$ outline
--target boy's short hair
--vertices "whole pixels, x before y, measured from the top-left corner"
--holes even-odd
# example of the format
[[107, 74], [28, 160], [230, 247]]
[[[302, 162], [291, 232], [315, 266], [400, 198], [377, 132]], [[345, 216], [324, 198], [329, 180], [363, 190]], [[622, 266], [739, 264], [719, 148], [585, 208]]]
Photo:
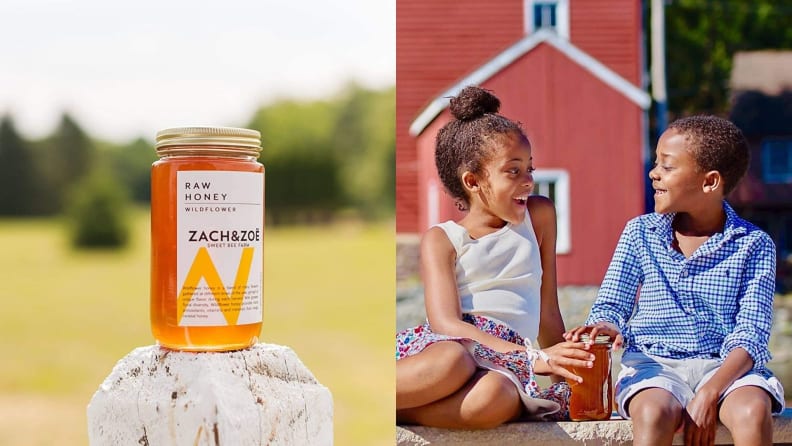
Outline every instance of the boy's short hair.
[[750, 154], [747, 142], [739, 128], [728, 120], [714, 116], [704, 115], [699, 115], [679, 119], [671, 123], [667, 129], [673, 129], [685, 136], [688, 143], [688, 148], [700, 169], [707, 171], [715, 170], [721, 173], [724, 183], [724, 195], [728, 195], [737, 185], [748, 170], [750, 159]]

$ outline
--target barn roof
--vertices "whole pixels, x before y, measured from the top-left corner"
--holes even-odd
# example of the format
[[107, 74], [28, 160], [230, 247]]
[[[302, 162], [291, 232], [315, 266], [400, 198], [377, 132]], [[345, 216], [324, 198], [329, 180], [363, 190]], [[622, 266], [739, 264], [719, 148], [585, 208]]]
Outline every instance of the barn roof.
[[546, 43], [552, 46], [588, 71], [603, 82], [622, 94], [643, 109], [648, 109], [651, 104], [651, 98], [645, 91], [637, 87], [600, 62], [573, 45], [567, 40], [560, 37], [554, 32], [547, 30], [541, 30], [525, 37], [505, 50], [445, 91], [430, 102], [410, 125], [409, 131], [411, 135], [416, 136], [422, 132], [449, 104], [450, 98], [457, 95], [464, 87], [471, 85], [480, 85], [518, 59], [529, 52], [541, 43]]
[[786, 90], [792, 90], [792, 51], [765, 50], [765, 51], [736, 52], [733, 58], [733, 64], [730, 81], [730, 86], [733, 91], [758, 91], [768, 95], [777, 95]]

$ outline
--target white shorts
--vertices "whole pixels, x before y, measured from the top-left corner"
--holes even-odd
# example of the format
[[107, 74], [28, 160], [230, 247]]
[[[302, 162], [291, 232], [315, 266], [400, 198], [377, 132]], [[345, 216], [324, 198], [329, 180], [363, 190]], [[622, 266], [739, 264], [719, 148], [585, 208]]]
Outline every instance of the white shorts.
[[[616, 381], [615, 396], [618, 412], [624, 419], [629, 419], [625, 404], [629, 402], [630, 398], [640, 391], [649, 388], [660, 388], [670, 392], [685, 408], [695, 394], [717, 371], [722, 362], [717, 359], [696, 358], [690, 359], [672, 359], [659, 357], [638, 352], [625, 352], [621, 359], [621, 370]], [[764, 389], [772, 398], [772, 413], [776, 415], [781, 413], [785, 407], [784, 391], [780, 382], [774, 376], [766, 377], [750, 371], [730, 385], [720, 398], [719, 403], [732, 391], [742, 386], [755, 386]]]

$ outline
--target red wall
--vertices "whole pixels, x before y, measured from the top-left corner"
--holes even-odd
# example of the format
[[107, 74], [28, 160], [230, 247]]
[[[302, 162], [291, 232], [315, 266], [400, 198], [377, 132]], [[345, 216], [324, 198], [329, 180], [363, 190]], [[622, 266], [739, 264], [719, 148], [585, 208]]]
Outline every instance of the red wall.
[[[641, 155], [643, 149], [642, 110], [622, 94], [608, 86], [551, 46], [540, 45], [482, 85], [493, 90], [502, 101], [502, 114], [521, 122], [532, 144], [535, 167], [541, 168], [563, 168], [570, 174], [571, 252], [557, 257], [559, 285], [588, 285], [600, 283], [621, 231], [627, 221], [643, 212], [643, 170]], [[437, 130], [450, 118], [447, 109], [419, 137], [417, 143], [422, 163], [421, 190], [431, 181], [437, 181], [433, 162], [434, 140]], [[442, 201], [441, 221], [457, 216], [449, 199]], [[419, 231], [426, 230], [427, 214], [425, 200], [421, 200]]]
[[[464, 76], [482, 65], [524, 36], [523, 11], [524, 0], [492, 0], [485, 2], [474, 0], [398, 0], [396, 9], [397, 57], [396, 163], [396, 211], [397, 229], [399, 233], [420, 231], [418, 193], [418, 165], [416, 140], [408, 134], [409, 125], [428, 103]], [[572, 43], [636, 85], [641, 85], [641, 2], [634, 0], [570, 0], [570, 35]]]
[[570, 41], [579, 48], [605, 65], [635, 85], [641, 85], [641, 62], [643, 57], [641, 48], [642, 36], [642, 2], [635, 0], [570, 0]]

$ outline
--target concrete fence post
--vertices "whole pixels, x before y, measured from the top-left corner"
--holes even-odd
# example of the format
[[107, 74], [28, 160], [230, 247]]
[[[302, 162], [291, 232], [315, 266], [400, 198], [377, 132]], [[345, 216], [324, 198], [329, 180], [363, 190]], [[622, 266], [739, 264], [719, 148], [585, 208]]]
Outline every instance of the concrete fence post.
[[196, 353], [172, 351], [155, 346], [139, 347], [119, 361], [94, 395], [87, 409], [89, 441], [90, 446], [233, 445], [331, 445], [333, 441], [333, 402], [329, 390], [320, 384], [292, 350], [281, 345], [258, 344], [245, 350], [217, 353]]

